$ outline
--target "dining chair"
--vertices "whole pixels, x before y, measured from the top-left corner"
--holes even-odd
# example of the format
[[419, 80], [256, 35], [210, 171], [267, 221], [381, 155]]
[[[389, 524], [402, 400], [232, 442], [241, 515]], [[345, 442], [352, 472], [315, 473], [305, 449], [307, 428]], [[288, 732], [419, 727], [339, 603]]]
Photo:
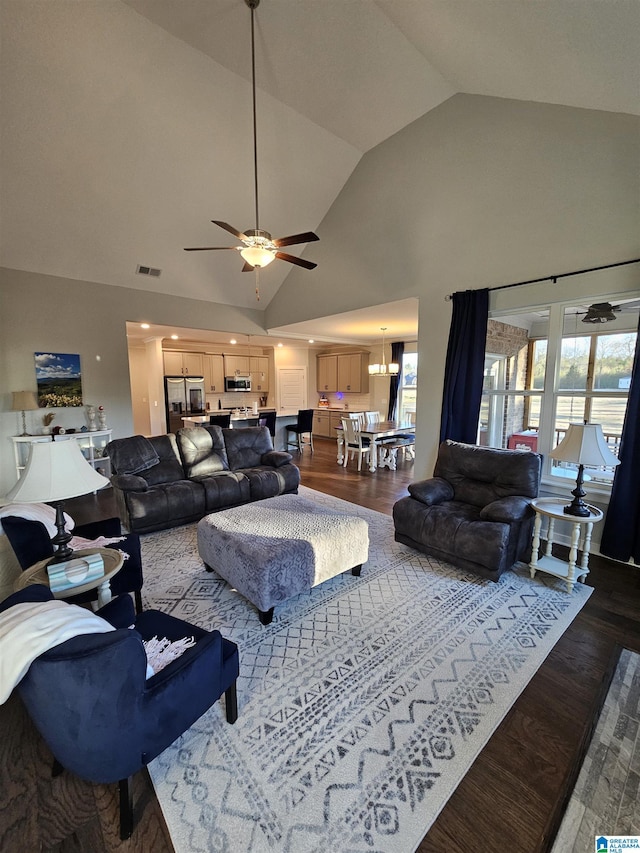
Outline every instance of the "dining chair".
[[352, 457], [357, 454], [358, 458], [358, 471], [361, 471], [362, 459], [364, 455], [370, 455], [371, 449], [371, 443], [368, 438], [362, 436], [360, 420], [357, 414], [347, 417], [343, 417], [342, 420], [344, 446], [343, 453], [343, 466], [346, 468], [350, 452]]
[[380, 411], [368, 411], [364, 413], [367, 421], [376, 422], [380, 422], [381, 420]]
[[276, 414], [275, 410], [274, 412], [268, 412], [261, 415], [258, 421], [258, 426], [267, 426], [271, 435], [272, 439], [275, 438], [276, 422]]
[[209, 422], [210, 425], [217, 425], [223, 428], [230, 428], [231, 413], [221, 415], [210, 415]]
[[[306, 442], [309, 446], [313, 454], [313, 436], [312, 434], [314, 409], [298, 410], [298, 419], [296, 423], [290, 424], [285, 426], [287, 437], [285, 451], [290, 445], [295, 447], [301, 453]], [[295, 437], [292, 441], [289, 433], [293, 433]], [[308, 436], [308, 442], [303, 441], [305, 436]]]

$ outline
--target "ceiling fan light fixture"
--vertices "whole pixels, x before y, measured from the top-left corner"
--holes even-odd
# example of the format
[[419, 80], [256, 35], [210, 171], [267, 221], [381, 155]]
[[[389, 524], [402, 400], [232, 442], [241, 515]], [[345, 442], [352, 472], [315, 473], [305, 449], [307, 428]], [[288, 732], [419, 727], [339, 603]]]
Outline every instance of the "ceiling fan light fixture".
[[272, 262], [275, 258], [275, 251], [261, 247], [253, 246], [249, 246], [240, 250], [240, 254], [247, 263], [252, 266], [261, 268], [266, 266]]

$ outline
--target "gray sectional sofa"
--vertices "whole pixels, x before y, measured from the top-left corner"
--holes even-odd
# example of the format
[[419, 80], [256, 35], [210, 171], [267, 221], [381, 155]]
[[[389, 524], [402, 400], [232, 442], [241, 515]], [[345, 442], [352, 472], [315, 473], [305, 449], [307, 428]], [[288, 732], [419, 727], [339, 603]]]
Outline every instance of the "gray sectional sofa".
[[113, 474], [111, 478], [122, 523], [131, 532], [144, 533], [192, 522], [211, 512], [286, 493], [297, 493], [301, 475], [288, 452], [274, 450], [268, 427], [253, 427], [242, 429], [223, 429], [216, 425], [181, 429], [175, 434], [146, 438], [139, 435], [111, 441], [105, 451], [110, 458]]

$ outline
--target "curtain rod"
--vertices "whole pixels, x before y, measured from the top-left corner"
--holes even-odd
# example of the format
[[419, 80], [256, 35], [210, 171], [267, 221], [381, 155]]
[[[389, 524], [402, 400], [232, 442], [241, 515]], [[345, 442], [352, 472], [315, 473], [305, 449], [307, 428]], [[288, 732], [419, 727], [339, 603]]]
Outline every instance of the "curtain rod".
[[[604, 270], [636, 263], [640, 263], [640, 258], [619, 262], [570, 272], [547, 276], [540, 278], [504, 285], [500, 285], [487, 290], [493, 291], [512, 288], [535, 283], [539, 283], [547, 281], [557, 282], [557, 279]], [[450, 301], [453, 295], [448, 293], [445, 297], [445, 301]]]

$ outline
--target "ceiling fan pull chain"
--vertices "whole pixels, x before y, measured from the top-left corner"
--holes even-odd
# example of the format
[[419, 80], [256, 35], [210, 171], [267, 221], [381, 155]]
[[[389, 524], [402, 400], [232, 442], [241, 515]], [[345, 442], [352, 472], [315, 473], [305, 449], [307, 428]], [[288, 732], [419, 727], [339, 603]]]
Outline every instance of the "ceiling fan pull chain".
[[257, 266], [253, 269], [255, 269], [255, 278], [256, 286], [255, 290], [256, 296], [256, 301], [260, 301], [259, 284], [259, 274], [260, 268], [261, 267]]

